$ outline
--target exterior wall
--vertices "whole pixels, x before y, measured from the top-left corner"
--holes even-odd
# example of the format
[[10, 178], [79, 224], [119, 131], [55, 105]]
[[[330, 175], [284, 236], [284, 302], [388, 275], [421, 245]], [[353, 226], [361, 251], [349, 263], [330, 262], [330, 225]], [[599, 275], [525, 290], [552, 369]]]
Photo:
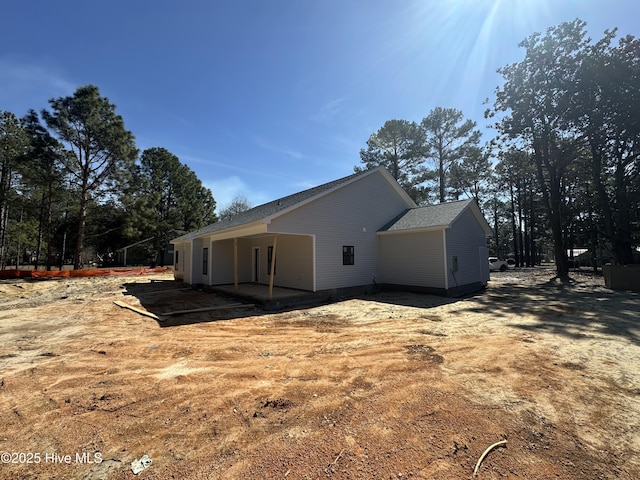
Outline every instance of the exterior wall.
[[[203, 275], [203, 247], [207, 246], [206, 243], [206, 239], [201, 238], [197, 238], [193, 240], [192, 245], [193, 252], [192, 257], [193, 264], [192, 265], [192, 270], [191, 281], [188, 283], [195, 284], [208, 284], [208, 275]], [[210, 271], [210, 264], [209, 269]]]
[[[252, 276], [252, 239], [248, 238], [238, 238], [238, 274], [240, 283], [248, 282], [252, 282], [251, 274]], [[231, 258], [233, 258], [233, 248], [232, 246], [231, 254]]]
[[[276, 273], [273, 284], [277, 286], [309, 290], [313, 290], [313, 238], [308, 236], [279, 235], [276, 247]], [[242, 238], [238, 239], [238, 279], [240, 283], [252, 281], [253, 252], [254, 247], [260, 248], [259, 283], [269, 284], [268, 256], [267, 255], [268, 247], [273, 245], [273, 235], [266, 235], [258, 237]], [[210, 285], [219, 285], [230, 284], [234, 282], [234, 252], [233, 239], [218, 241], [212, 241], [210, 248], [212, 259], [210, 263]]]
[[[212, 254], [211, 267], [210, 285], [228, 284], [233, 283], [234, 279], [233, 263], [234, 255], [233, 239], [228, 240], [210, 242], [210, 250]], [[240, 249], [239, 249], [238, 257], [241, 258]]]
[[[279, 234], [277, 239], [276, 250], [276, 273], [274, 279], [274, 286], [300, 289], [313, 291], [313, 236], [296, 236]], [[273, 235], [268, 235], [252, 239], [250, 256], [254, 247], [258, 247], [260, 251], [259, 283], [269, 284], [270, 272], [268, 268], [268, 247], [273, 245]]]
[[190, 241], [184, 243], [183, 268], [183, 281], [189, 284], [193, 283], [192, 280], [191, 270], [192, 262], [192, 244]]
[[[469, 284], [479, 284], [485, 281], [483, 277], [483, 265], [488, 262], [487, 258], [480, 258], [483, 251], [481, 247], [486, 248], [486, 237], [481, 227], [470, 209], [466, 209], [446, 232], [448, 281], [449, 289], [453, 291]], [[457, 257], [457, 271], [453, 271], [453, 256]]]
[[[185, 248], [184, 243], [179, 243], [174, 245], [174, 256], [172, 262], [174, 269], [174, 280], [184, 280], [184, 272], [185, 252]], [[178, 261], [176, 262], [175, 254], [179, 255], [178, 256]]]
[[[210, 265], [211, 269], [209, 281], [209, 285], [219, 285], [230, 284], [234, 282], [234, 239], [229, 239], [220, 241], [210, 241], [210, 250], [212, 257]], [[238, 238], [238, 283], [251, 282], [251, 256], [252, 252], [251, 248], [252, 240], [245, 238]]]
[[432, 289], [446, 289], [443, 257], [444, 253], [442, 230], [429, 232], [401, 233], [389, 235], [380, 235], [380, 277], [378, 282], [383, 284], [409, 286], [426, 287]]
[[[381, 174], [373, 174], [364, 177], [346, 186], [279, 217], [275, 218], [268, 227], [269, 232], [277, 232], [314, 235], [316, 244], [316, 290], [322, 290], [371, 284], [379, 271], [377, 231], [388, 222], [407, 208], [407, 204], [398, 193]], [[343, 265], [342, 246], [355, 246], [355, 258], [354, 265]], [[280, 237], [277, 244], [280, 252]], [[266, 259], [266, 249], [263, 254]]]

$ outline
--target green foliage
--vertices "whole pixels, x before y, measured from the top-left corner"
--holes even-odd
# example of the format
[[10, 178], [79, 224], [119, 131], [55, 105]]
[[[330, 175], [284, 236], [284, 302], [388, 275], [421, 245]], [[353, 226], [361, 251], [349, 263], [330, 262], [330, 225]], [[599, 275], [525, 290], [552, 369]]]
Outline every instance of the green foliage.
[[[451, 197], [457, 198], [465, 189], [471, 191], [475, 188], [470, 183], [470, 176], [464, 169], [473, 167], [478, 160], [480, 133], [475, 127], [475, 122], [463, 119], [462, 111], [438, 107], [430, 112], [419, 124], [405, 120], [389, 120], [367, 140], [367, 149], [360, 151], [361, 162], [366, 167], [355, 167], [355, 172], [380, 166], [385, 167], [417, 204], [429, 203], [431, 190], [429, 186], [435, 182], [438, 187], [438, 200], [443, 203], [447, 198], [447, 186]], [[429, 169], [426, 164], [427, 159], [433, 160], [436, 166], [435, 170]], [[476, 193], [484, 179], [478, 179], [475, 183]]]
[[461, 169], [460, 162], [463, 158], [473, 156], [476, 152], [470, 151], [479, 145], [481, 134], [476, 128], [476, 123], [471, 120], [464, 120], [463, 114], [459, 109], [436, 107], [421, 121], [421, 127], [424, 133], [424, 157], [433, 161], [436, 167], [436, 173], [438, 181], [439, 200], [442, 204], [446, 199], [447, 181], [450, 169], [454, 167], [459, 178]]
[[113, 192], [119, 181], [131, 168], [137, 154], [133, 134], [125, 129], [123, 119], [115, 113], [115, 106], [105, 97], [100, 96], [99, 89], [91, 84], [83, 87], [79, 87], [73, 95], [50, 100], [51, 112], [43, 109], [42, 114], [49, 128], [67, 148], [71, 154], [64, 159], [64, 165], [73, 183], [79, 190], [79, 211], [76, 246], [74, 256], [74, 268], [80, 268], [83, 262], [84, 239], [88, 204], [91, 198], [98, 201]]
[[586, 148], [591, 156], [591, 170], [595, 196], [602, 216], [601, 228], [611, 243], [614, 256], [620, 264], [633, 263], [633, 246], [640, 243], [639, 232], [637, 226], [640, 222], [640, 199], [638, 189], [640, 164], [638, 150], [640, 143], [640, 56], [640, 40], [630, 36], [620, 39], [617, 46], [612, 45], [616, 31], [608, 31], [601, 40], [587, 49], [576, 79], [576, 102], [570, 114], [578, 129], [586, 140]]
[[182, 233], [200, 228], [215, 221], [215, 202], [209, 189], [205, 188], [192, 170], [180, 161], [177, 156], [163, 148], [151, 148], [144, 151], [134, 171], [129, 189], [127, 202], [130, 206], [128, 229], [130, 238], [141, 240], [153, 237], [153, 241], [148, 244], [150, 257], [162, 264], [162, 253], [168, 240]]
[[153, 236], [153, 242], [139, 244], [146, 258], [152, 262], [170, 239], [179, 233], [196, 229], [215, 221], [215, 202], [210, 191], [205, 188], [192, 170], [163, 148], [147, 149], [136, 165], [137, 152], [132, 134], [124, 128], [124, 122], [108, 99], [101, 96], [96, 86], [79, 87], [72, 96], [50, 100], [51, 111], [42, 110], [43, 126], [37, 113], [32, 110], [20, 121], [11, 112], [0, 112], [0, 267], [9, 262], [44, 263], [48, 269], [67, 262], [72, 258], [76, 268], [93, 261], [105, 265], [114, 264], [118, 249]]
[[587, 47], [588, 41], [585, 37], [584, 22], [577, 20], [571, 23], [564, 23], [557, 27], [549, 28], [544, 38], [539, 34], [532, 35], [519, 44], [525, 49], [525, 58], [520, 62], [499, 69], [505, 80], [503, 87], [496, 91], [495, 111], [508, 113], [497, 125], [500, 132], [507, 137], [524, 143], [531, 149], [537, 172], [537, 178], [553, 235], [554, 253], [558, 275], [567, 275], [568, 263], [563, 235], [567, 220], [562, 214], [566, 207], [562, 192], [562, 185], [569, 166], [577, 157], [577, 139], [573, 125], [566, 115], [575, 92], [575, 81], [580, 62], [581, 54]]
[[593, 245], [594, 232], [603, 233], [611, 247], [614, 259], [620, 263], [631, 263], [633, 246], [639, 244], [638, 227], [640, 200], [638, 196], [638, 148], [640, 137], [640, 42], [632, 37], [622, 37], [617, 47], [611, 46], [616, 31], [607, 31], [602, 39], [594, 43], [586, 35], [584, 21], [578, 20], [547, 29], [546, 35], [533, 34], [520, 44], [525, 50], [525, 59], [499, 70], [505, 80], [504, 85], [497, 89], [494, 109], [486, 115], [505, 114], [496, 126], [504, 139], [512, 141], [531, 152], [542, 202], [551, 231], [558, 274], [565, 275], [568, 271], [566, 250], [575, 238], [576, 225], [584, 220], [577, 206], [589, 209], [590, 236]]
[[424, 184], [429, 178], [429, 173], [424, 164], [423, 154], [424, 134], [416, 123], [403, 120], [389, 120], [375, 133], [367, 140], [367, 149], [360, 151], [361, 162], [365, 167], [355, 167], [356, 172], [381, 166], [385, 167], [398, 182], [403, 187], [416, 203], [424, 203], [428, 197], [428, 190]]
[[51, 269], [52, 265], [54, 248], [52, 237], [56, 221], [62, 213], [62, 208], [68, 201], [67, 191], [65, 187], [65, 177], [63, 165], [68, 153], [40, 122], [38, 114], [32, 109], [24, 118], [25, 129], [30, 139], [30, 145], [23, 158], [26, 168], [24, 174], [25, 182], [28, 186], [27, 194], [38, 204], [36, 217], [38, 222], [37, 237], [34, 259], [34, 267], [38, 266], [43, 256], [47, 269]]
[[449, 182], [454, 198], [458, 199], [463, 194], [470, 198], [475, 198], [480, 206], [484, 203], [486, 193], [488, 192], [493, 175], [493, 170], [490, 159], [488, 154], [478, 147], [470, 146], [466, 150], [461, 162], [455, 162], [450, 165]]
[[12, 112], [0, 112], [0, 269], [5, 265], [9, 255], [8, 246], [13, 242], [15, 235], [15, 230], [11, 230], [12, 215], [19, 206], [20, 196], [19, 192], [22, 182], [22, 174], [25, 169], [21, 160], [28, 147], [29, 139], [22, 124]]

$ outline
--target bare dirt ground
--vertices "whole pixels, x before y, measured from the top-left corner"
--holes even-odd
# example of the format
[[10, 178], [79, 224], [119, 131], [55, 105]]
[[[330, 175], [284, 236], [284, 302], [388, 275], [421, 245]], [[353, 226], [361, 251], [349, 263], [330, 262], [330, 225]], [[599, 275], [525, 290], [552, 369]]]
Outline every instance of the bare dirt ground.
[[[165, 325], [113, 304], [116, 299], [157, 313], [230, 301], [211, 294], [181, 289], [168, 275], [0, 282], [0, 450], [3, 454], [0, 478], [31, 479], [209, 479], [364, 479], [381, 478], [471, 479], [478, 458], [489, 445], [506, 438], [507, 444], [491, 451], [481, 464], [477, 479], [640, 479], [640, 295], [604, 289], [601, 278], [575, 272], [570, 283], [557, 283], [551, 270], [533, 269], [493, 274], [487, 290], [465, 299], [445, 299], [426, 295], [383, 293], [327, 305], [269, 314], [253, 308], [184, 315]], [[152, 465], [135, 477], [129, 463], [147, 453]]]

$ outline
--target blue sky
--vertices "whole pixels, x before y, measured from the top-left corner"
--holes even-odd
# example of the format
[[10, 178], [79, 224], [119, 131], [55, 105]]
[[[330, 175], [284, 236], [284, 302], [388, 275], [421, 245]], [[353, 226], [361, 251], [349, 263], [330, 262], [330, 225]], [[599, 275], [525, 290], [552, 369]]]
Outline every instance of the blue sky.
[[459, 108], [467, 118], [476, 119], [486, 141], [493, 135], [483, 117], [485, 97], [491, 99], [500, 79], [495, 70], [524, 56], [517, 44], [530, 34], [578, 17], [587, 22], [588, 33], [598, 40], [606, 28], [619, 27], [620, 34], [640, 36], [640, 3], [635, 0], [250, 0], [189, 1], [147, 0], [76, 1], [6, 0], [2, 8], [3, 41], [0, 45], [0, 108], [22, 116], [29, 108], [46, 109], [48, 98], [71, 95], [79, 85], [94, 84], [115, 104], [141, 150], [155, 146], [167, 148], [193, 169], [222, 207], [236, 195], [244, 195], [255, 205], [353, 173], [367, 138], [391, 118], [419, 121], [437, 106]]

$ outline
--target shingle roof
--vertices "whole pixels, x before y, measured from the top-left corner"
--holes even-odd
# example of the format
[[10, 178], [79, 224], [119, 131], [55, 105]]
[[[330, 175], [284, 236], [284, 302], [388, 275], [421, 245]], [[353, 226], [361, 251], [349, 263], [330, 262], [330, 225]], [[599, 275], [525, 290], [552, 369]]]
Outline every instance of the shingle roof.
[[379, 230], [381, 232], [389, 232], [427, 228], [448, 227], [458, 216], [473, 200], [465, 200], [407, 209]]
[[260, 221], [318, 195], [350, 181], [354, 178], [371, 172], [371, 170], [360, 172], [323, 184], [261, 205], [235, 215], [229, 218], [222, 218], [218, 221], [194, 232], [189, 233], [173, 240], [178, 241], [185, 239], [192, 239], [202, 234], [211, 233]]

